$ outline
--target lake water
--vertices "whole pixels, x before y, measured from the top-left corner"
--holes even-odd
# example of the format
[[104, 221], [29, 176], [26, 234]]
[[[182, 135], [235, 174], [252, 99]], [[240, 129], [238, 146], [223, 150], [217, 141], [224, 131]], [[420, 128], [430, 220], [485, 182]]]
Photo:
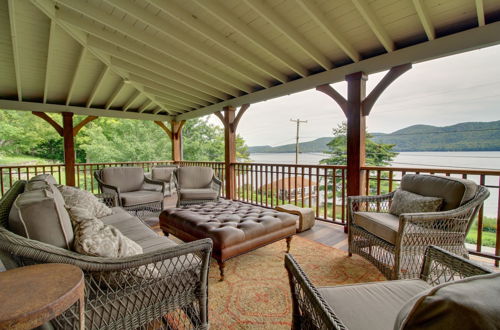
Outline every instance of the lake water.
[[[402, 167], [439, 168], [462, 169], [493, 170], [500, 171], [500, 152], [496, 151], [492, 152], [400, 152], [391, 164], [393, 167]], [[266, 163], [295, 164], [295, 153], [255, 153], [249, 155], [252, 161], [258, 163]], [[486, 216], [496, 217], [498, 201], [498, 188], [489, 188], [491, 195], [485, 203], [484, 211]], [[299, 155], [299, 164], [318, 165], [320, 160], [327, 158], [327, 154], [317, 153], [303, 153]], [[486, 185], [499, 186], [499, 178], [491, 176], [486, 179]], [[471, 180], [478, 181], [480, 178], [471, 176]]]

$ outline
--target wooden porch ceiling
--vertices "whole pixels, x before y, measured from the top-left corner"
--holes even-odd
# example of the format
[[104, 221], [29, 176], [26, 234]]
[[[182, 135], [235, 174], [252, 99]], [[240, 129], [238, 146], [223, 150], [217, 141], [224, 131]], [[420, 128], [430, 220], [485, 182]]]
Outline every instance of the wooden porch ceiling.
[[0, 109], [52, 112], [72, 112], [78, 114], [151, 120], [184, 120], [220, 111], [223, 107], [254, 103], [343, 80], [345, 75], [359, 71], [370, 73], [381, 71], [400, 64], [417, 62], [500, 43], [500, 0], [256, 0], [234, 1], [210, 0], [30, 0], [6, 0], [0, 2], [0, 76]]

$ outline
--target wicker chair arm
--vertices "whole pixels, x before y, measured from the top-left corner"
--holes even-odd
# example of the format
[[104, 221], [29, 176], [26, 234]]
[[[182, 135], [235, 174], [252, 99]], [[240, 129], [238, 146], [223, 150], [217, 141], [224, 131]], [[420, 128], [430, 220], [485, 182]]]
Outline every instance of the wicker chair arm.
[[94, 177], [98, 183], [100, 191], [103, 193], [106, 192], [101, 188], [104, 188], [109, 189], [113, 191], [119, 196], [120, 194], [120, 190], [118, 187], [107, 184], [102, 181], [96, 171], [94, 175]]
[[153, 180], [149, 178], [145, 175], [144, 178], [144, 182], [148, 184], [155, 185], [157, 185], [161, 187], [161, 191], [163, 195], [165, 192], [165, 182], [156, 180]]
[[462, 278], [478, 275], [482, 275], [492, 273], [492, 271], [484, 267], [464, 258], [451, 253], [437, 246], [429, 246], [426, 250], [420, 278], [434, 285]]
[[376, 202], [380, 202], [388, 200], [390, 200], [393, 198], [394, 192], [389, 192], [391, 193], [381, 195], [363, 196], [365, 195], [357, 196], [349, 196], [348, 199], [348, 204], [357, 203]]
[[212, 179], [211, 186], [211, 187], [213, 190], [218, 192], [218, 197], [220, 194], [221, 187], [222, 185], [222, 181], [214, 175]]

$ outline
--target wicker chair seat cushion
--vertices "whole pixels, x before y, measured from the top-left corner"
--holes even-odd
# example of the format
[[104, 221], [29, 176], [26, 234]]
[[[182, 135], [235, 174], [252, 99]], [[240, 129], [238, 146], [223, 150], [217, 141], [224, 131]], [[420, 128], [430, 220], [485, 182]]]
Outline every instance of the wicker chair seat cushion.
[[171, 179], [173, 174], [176, 169], [177, 168], [173, 166], [171, 167], [153, 167], [151, 171], [151, 179], [159, 181], [170, 182]]
[[108, 167], [101, 170], [102, 180], [105, 184], [109, 185], [114, 186], [120, 189], [120, 193], [132, 191], [140, 190], [144, 182], [144, 171], [142, 168], [134, 167]]
[[180, 189], [180, 198], [183, 200], [213, 200], [217, 198], [218, 194], [218, 192], [213, 190], [209, 188], [203, 188], [199, 189]]
[[141, 190], [133, 191], [122, 193], [120, 194], [121, 200], [123, 206], [131, 206], [150, 203], [157, 202], [161, 202], [164, 197], [161, 191]]
[[33, 177], [29, 180], [29, 182], [42, 181], [47, 183], [50, 184], [56, 185], [57, 183], [57, 182], [54, 177], [50, 174], [40, 174]]
[[319, 287], [318, 290], [336, 314], [342, 321], [348, 329], [354, 330], [358, 329], [363, 330], [369, 329], [374, 330], [383, 330], [392, 329], [401, 306], [414, 296], [431, 287], [429, 284], [421, 280], [398, 280], [394, 281], [378, 282], [361, 284], [334, 286], [336, 287]]
[[500, 295], [500, 273], [475, 276], [452, 282], [447, 282], [422, 292], [414, 297], [403, 306], [397, 317], [394, 329], [415, 329], [420, 328], [431, 329], [478, 329], [487, 330], [500, 328], [500, 305], [497, 300]]
[[398, 233], [399, 227], [399, 217], [389, 213], [365, 212], [354, 212], [354, 223], [367, 231], [392, 244], [395, 244]]
[[214, 173], [212, 168], [208, 167], [189, 166], [187, 167], [181, 167], [176, 170], [178, 182], [179, 186], [183, 189], [189, 189], [208, 188], [211, 184]]
[[415, 174], [406, 174], [402, 179], [400, 189], [424, 196], [436, 197], [443, 198], [443, 203], [441, 207], [441, 210], [445, 211], [454, 209], [473, 199], [477, 191], [477, 185], [473, 181], [457, 178], [443, 176]]
[[69, 186], [61, 185], [57, 187], [63, 196], [66, 207], [78, 207], [85, 208], [90, 214], [93, 217], [100, 218], [112, 214], [112, 210], [103, 203], [99, 201], [95, 195], [88, 191], [73, 187]]
[[52, 189], [43, 189], [28, 191], [19, 195], [13, 204], [9, 216], [9, 229], [13, 232], [21, 236], [39, 241], [63, 248], [68, 249], [72, 247], [74, 236], [71, 221], [68, 213], [65, 208], [64, 201], [58, 189], [54, 188]]
[[438, 197], [430, 197], [424, 196], [409, 192], [404, 190], [399, 189], [395, 191], [393, 199], [390, 208], [389, 213], [398, 216], [404, 213], [411, 213], [434, 212], [439, 211], [440, 208], [443, 202], [443, 199]]

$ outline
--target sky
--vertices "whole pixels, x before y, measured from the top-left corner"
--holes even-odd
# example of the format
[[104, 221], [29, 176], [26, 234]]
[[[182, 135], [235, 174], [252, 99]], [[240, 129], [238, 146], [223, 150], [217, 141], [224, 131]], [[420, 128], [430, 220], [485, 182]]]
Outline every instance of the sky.
[[[446, 126], [468, 121], [489, 121], [500, 120], [500, 45], [416, 64], [387, 88], [377, 101], [366, 121], [368, 132], [380, 132], [389, 133], [411, 125], [420, 124], [439, 126]], [[276, 146], [295, 142], [296, 126], [290, 119], [308, 120], [300, 128], [300, 142], [309, 141], [321, 137], [332, 136], [332, 129], [346, 119], [336, 103], [326, 95], [313, 89], [263, 102], [252, 104], [243, 116], [239, 124], [237, 133], [241, 135], [249, 146], [266, 145]], [[383, 77], [386, 72], [369, 75], [367, 83], [367, 95]], [[340, 93], [346, 97], [346, 82], [342, 82], [331, 85]], [[219, 119], [212, 115], [209, 121], [220, 126]]]

